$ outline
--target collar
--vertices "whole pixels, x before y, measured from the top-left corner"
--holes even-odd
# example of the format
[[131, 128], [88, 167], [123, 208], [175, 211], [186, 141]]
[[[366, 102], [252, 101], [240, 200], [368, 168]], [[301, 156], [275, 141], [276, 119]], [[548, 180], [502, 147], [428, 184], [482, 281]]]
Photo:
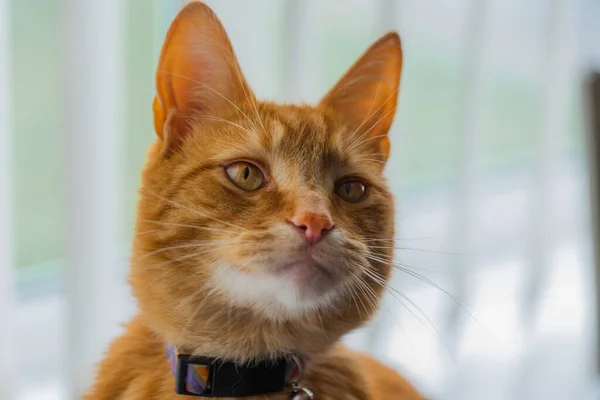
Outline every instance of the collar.
[[296, 385], [301, 380], [307, 360], [309, 359], [296, 356], [265, 361], [254, 362], [246, 364], [239, 364], [214, 358], [193, 356], [188, 354], [180, 354], [174, 345], [167, 345], [167, 356], [171, 370], [176, 380], [175, 393], [184, 395], [213, 398], [226, 397], [247, 397], [279, 392], [283, 391], [287, 385]]

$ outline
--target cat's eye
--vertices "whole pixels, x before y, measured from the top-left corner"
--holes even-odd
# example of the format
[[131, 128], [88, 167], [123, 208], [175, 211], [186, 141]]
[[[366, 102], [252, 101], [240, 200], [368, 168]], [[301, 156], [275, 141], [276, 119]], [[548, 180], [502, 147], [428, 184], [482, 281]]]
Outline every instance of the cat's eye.
[[243, 161], [235, 162], [225, 167], [225, 170], [231, 182], [241, 189], [248, 191], [253, 191], [261, 188], [265, 182], [265, 177], [261, 169], [257, 166], [251, 163]]
[[348, 179], [343, 181], [337, 185], [336, 192], [337, 195], [347, 202], [356, 203], [362, 200], [365, 196], [367, 190], [367, 186], [363, 181], [356, 179]]

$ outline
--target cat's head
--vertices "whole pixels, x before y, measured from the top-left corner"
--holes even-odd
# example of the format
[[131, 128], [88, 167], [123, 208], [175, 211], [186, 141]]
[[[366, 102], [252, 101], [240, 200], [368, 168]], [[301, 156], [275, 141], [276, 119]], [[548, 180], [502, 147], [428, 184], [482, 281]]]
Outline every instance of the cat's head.
[[200, 2], [191, 2], [180, 12], [167, 33], [156, 76], [157, 92], [153, 107], [157, 141], [151, 146], [143, 175], [132, 266], [131, 281], [142, 312], [149, 323], [169, 340], [198, 352], [217, 354], [222, 351], [205, 344], [220, 338], [235, 347], [226, 354], [287, 351], [295, 346], [314, 352], [361, 324], [374, 313], [390, 271], [394, 213], [393, 199], [381, 174], [390, 150], [387, 134], [395, 114], [402, 58], [399, 36], [390, 32], [373, 44], [316, 106], [281, 105], [257, 100], [243, 76], [224, 29], [212, 11]]

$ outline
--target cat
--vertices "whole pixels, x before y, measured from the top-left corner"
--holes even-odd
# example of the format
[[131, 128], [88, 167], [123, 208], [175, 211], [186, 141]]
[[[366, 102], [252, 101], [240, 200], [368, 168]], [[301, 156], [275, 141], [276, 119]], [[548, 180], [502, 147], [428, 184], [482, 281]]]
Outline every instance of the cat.
[[[208, 358], [207, 365], [221, 365], [211, 371], [199, 369], [204, 390], [219, 391], [213, 377], [232, 367], [255, 375], [259, 364], [268, 369], [267, 385], [284, 385], [276, 393], [258, 393], [249, 399], [304, 399], [411, 400], [424, 398], [407, 380], [371, 357], [345, 348], [339, 338], [365, 323], [376, 312], [390, 274], [394, 231], [394, 201], [382, 173], [390, 151], [388, 132], [395, 113], [402, 65], [402, 53], [399, 35], [391, 31], [374, 43], [317, 105], [282, 105], [257, 100], [242, 74], [228, 36], [214, 12], [202, 2], [193, 1], [184, 6], [168, 29], [156, 74], [157, 93], [153, 105], [154, 125], [157, 137], [149, 149], [142, 177], [130, 274], [130, 281], [140, 312], [125, 327], [125, 332], [112, 343], [100, 365], [96, 380], [84, 398], [88, 400], [171, 400], [187, 398], [175, 392], [175, 387], [195, 393], [187, 375], [179, 376], [184, 360]], [[290, 364], [295, 372], [294, 382], [284, 381]]]

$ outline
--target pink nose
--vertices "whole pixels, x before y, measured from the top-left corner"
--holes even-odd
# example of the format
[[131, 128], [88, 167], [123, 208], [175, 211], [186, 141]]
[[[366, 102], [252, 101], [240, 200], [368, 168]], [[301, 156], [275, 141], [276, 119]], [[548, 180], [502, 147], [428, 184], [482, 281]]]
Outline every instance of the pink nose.
[[300, 233], [304, 234], [308, 242], [312, 244], [318, 243], [327, 232], [331, 230], [334, 226], [330, 216], [326, 214], [307, 212], [303, 212], [295, 215], [290, 221], [299, 231]]

